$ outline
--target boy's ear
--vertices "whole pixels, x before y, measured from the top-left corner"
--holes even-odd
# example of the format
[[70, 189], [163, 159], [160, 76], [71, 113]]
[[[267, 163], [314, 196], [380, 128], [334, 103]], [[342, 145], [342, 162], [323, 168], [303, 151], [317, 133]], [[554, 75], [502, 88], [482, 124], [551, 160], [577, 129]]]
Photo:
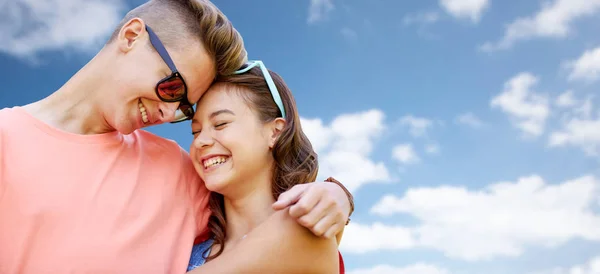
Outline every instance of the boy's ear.
[[117, 39], [118, 47], [122, 52], [126, 53], [132, 50], [137, 43], [141, 40], [146, 33], [145, 25], [144, 21], [140, 18], [133, 18], [125, 23], [121, 28], [118, 35]]

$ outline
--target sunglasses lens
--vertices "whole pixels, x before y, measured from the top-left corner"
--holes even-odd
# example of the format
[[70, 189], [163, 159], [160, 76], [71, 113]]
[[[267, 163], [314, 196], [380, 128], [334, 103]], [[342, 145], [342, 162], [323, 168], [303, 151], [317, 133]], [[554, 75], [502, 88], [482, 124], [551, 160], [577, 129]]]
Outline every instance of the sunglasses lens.
[[188, 105], [182, 105], [179, 107], [179, 111], [183, 113], [182, 114], [189, 118], [193, 118], [194, 115], [194, 111], [192, 106]]
[[179, 100], [185, 96], [185, 86], [181, 78], [177, 76], [174, 76], [158, 84], [157, 88], [158, 94], [163, 100], [170, 101], [174, 101]]
[[192, 106], [183, 104], [177, 109], [175, 117], [174, 122], [176, 122], [188, 120], [193, 118], [194, 114], [194, 110]]

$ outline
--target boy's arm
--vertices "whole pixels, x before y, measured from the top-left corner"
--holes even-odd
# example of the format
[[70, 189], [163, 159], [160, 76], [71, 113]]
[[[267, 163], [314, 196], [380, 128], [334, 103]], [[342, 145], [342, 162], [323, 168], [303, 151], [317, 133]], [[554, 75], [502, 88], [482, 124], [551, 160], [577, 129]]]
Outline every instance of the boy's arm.
[[298, 224], [296, 220], [290, 216], [288, 208], [275, 213], [250, 233], [238, 244], [233, 248], [225, 252], [218, 257], [202, 266], [188, 273], [204, 274], [221, 273], [301, 273], [305, 274], [316, 273], [339, 273], [339, 261], [337, 247], [334, 239], [316, 236], [307, 229]]
[[341, 183], [330, 176], [325, 182], [317, 182], [297, 185], [279, 196], [278, 201], [273, 205], [274, 209], [279, 210], [290, 206], [289, 214], [303, 226], [311, 230], [315, 235], [330, 238], [334, 236], [341, 242], [341, 233], [350, 220], [350, 216], [354, 210], [353, 196]]

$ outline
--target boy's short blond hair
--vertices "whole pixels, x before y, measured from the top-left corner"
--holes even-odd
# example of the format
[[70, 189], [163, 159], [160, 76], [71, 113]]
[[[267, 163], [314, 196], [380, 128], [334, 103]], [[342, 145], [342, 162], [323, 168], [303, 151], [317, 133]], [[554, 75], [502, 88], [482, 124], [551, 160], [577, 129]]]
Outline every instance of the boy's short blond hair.
[[151, 0], [128, 12], [113, 33], [108, 43], [112, 42], [116, 37], [124, 24], [133, 18], [140, 18], [155, 31], [167, 48], [178, 50], [191, 45], [190, 41], [200, 41], [207, 52], [213, 58], [217, 75], [228, 75], [239, 69], [247, 60], [247, 55], [242, 37], [227, 18], [214, 4], [207, 0]]

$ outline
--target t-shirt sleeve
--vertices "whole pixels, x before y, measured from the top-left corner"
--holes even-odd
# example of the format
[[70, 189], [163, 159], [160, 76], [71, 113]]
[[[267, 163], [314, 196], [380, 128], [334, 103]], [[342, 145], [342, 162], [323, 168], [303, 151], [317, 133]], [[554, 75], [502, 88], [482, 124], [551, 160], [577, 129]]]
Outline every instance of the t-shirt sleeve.
[[3, 148], [4, 145], [3, 140], [3, 132], [2, 125], [0, 122], [0, 197], [2, 196], [3, 188], [4, 174], [3, 169], [4, 171], [4, 157], [5, 159]]
[[211, 213], [208, 204], [210, 196], [210, 192], [206, 187], [204, 183], [199, 176], [193, 165], [189, 154], [181, 148], [181, 152], [183, 165], [183, 177], [187, 183], [189, 191], [189, 195], [195, 216], [196, 216], [196, 226], [197, 228], [196, 233], [197, 237], [196, 242], [207, 240], [209, 235], [208, 225], [208, 221]]
[[5, 181], [4, 174], [5, 164], [4, 159], [7, 157], [3, 154], [6, 153], [6, 152], [4, 148], [5, 144], [4, 135], [5, 126], [3, 122], [1, 121], [4, 119], [3, 110], [0, 110], [0, 197], [2, 197], [4, 185], [4, 179]]

